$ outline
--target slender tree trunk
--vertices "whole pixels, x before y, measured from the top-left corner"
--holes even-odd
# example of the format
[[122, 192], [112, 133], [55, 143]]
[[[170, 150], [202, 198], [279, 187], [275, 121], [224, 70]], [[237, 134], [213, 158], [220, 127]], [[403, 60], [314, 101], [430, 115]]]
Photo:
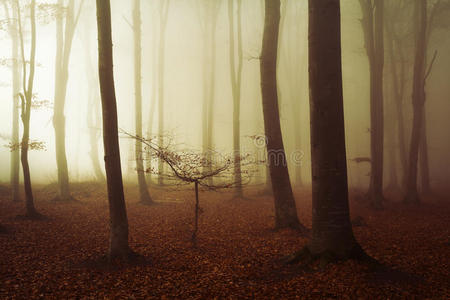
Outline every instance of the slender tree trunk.
[[128, 242], [128, 221], [124, 196], [118, 135], [117, 107], [114, 84], [113, 65], [112, 35], [111, 28], [111, 9], [109, 0], [96, 0], [97, 8], [97, 12], [99, 64], [99, 76], [102, 104], [103, 126], [103, 136], [105, 156], [105, 161], [110, 219], [110, 238], [109, 259], [128, 259], [131, 253]]
[[241, 153], [240, 149], [241, 145], [240, 136], [240, 118], [241, 96], [241, 82], [243, 66], [242, 30], [242, 21], [241, 17], [242, 1], [238, 0], [237, 15], [237, 35], [238, 61], [236, 69], [235, 52], [235, 30], [234, 7], [234, 0], [228, 0], [229, 25], [230, 47], [229, 51], [230, 59], [230, 71], [233, 100], [233, 150], [236, 162], [234, 166], [234, 181], [237, 186], [235, 191], [236, 197], [241, 198], [243, 197], [242, 183], [241, 166], [240, 157], [241, 159]]
[[[153, 49], [152, 54], [152, 68], [151, 72], [152, 76], [151, 101], [150, 109], [149, 113], [148, 126], [147, 131], [150, 138], [154, 134], [153, 130], [153, 124], [154, 118], [156, 111], [157, 98], [158, 88], [157, 90], [158, 82], [157, 67], [158, 55], [158, 51], [155, 50], [160, 48], [157, 47], [157, 25], [156, 18], [153, 18], [152, 23], [152, 45]], [[147, 153], [147, 169], [152, 170], [152, 157], [151, 153]], [[152, 182], [152, 172], [148, 172], [147, 175], [150, 185]]]
[[36, 210], [34, 204], [34, 199], [32, 189], [30, 171], [28, 159], [28, 155], [30, 135], [30, 122], [34, 80], [35, 70], [36, 46], [36, 17], [35, 13], [36, 5], [36, 1], [32, 0], [30, 6], [31, 36], [31, 45], [29, 63], [29, 73], [27, 79], [27, 66], [25, 56], [25, 51], [20, 6], [19, 2], [17, 2], [17, 11], [19, 30], [20, 43], [23, 71], [23, 94], [20, 94], [22, 111], [21, 116], [23, 127], [23, 133], [21, 146], [21, 161], [23, 170], [25, 194], [26, 198], [26, 217], [33, 218], [39, 217], [40, 215]]
[[[165, 92], [164, 88], [165, 82], [165, 53], [166, 31], [170, 1], [171, 0], [163, 0], [161, 4], [160, 15], [160, 24], [159, 47], [159, 53], [158, 84], [159, 82], [158, 91], [158, 95], [159, 99], [158, 104], [158, 125], [159, 135], [158, 140], [160, 149], [164, 147], [164, 116]], [[158, 171], [159, 175], [158, 180], [159, 185], [163, 184], [164, 163], [162, 159], [158, 159]]]
[[371, 168], [369, 194], [368, 192], [370, 205], [374, 208], [378, 209], [382, 208], [383, 194], [383, 158], [384, 146], [383, 89], [384, 49], [384, 0], [360, 0], [363, 13], [363, 18], [362, 22], [364, 31], [366, 44], [365, 44], [369, 61], [370, 73], [370, 105], [371, 127], [370, 135], [371, 139]]
[[414, 68], [413, 89], [412, 101], [413, 107], [413, 125], [410, 143], [409, 161], [407, 179], [407, 188], [406, 195], [404, 199], [404, 203], [419, 203], [420, 201], [418, 194], [417, 184], [418, 160], [421, 132], [423, 129], [424, 118], [425, 86], [424, 78], [425, 76], [425, 65], [426, 43], [427, 21], [427, 5], [426, 0], [417, 0], [415, 2], [416, 32], [416, 44]]
[[[141, 68], [142, 60], [141, 35], [141, 0], [134, 0], [133, 19], [134, 41], [134, 51], [135, 85], [135, 135], [138, 137], [143, 137], [142, 130], [142, 66]], [[135, 150], [135, 154], [137, 174], [140, 194], [140, 201], [145, 204], [152, 204], [153, 201], [149, 193], [145, 177], [145, 173], [143, 161], [143, 147], [140, 140], [136, 138]]]
[[[69, 201], [74, 199], [70, 194], [70, 190], [65, 141], [65, 117], [64, 113], [68, 81], [69, 75], [68, 70], [72, 45], [76, 23], [76, 19], [74, 15], [74, 0], [70, 0], [65, 14], [65, 24], [63, 24], [64, 17], [60, 13], [56, 20], [56, 49], [55, 72], [54, 110], [53, 123], [55, 131], [56, 160], [57, 164], [58, 184], [58, 193], [57, 200], [62, 201]], [[64, 8], [64, 0], [58, 0], [58, 7]]]
[[[394, 98], [396, 117], [397, 130], [399, 149], [400, 160], [402, 168], [403, 179], [402, 180], [402, 189], [406, 188], [405, 187], [407, 164], [405, 135], [403, 109], [404, 87], [405, 77], [404, 70], [405, 66], [404, 57], [401, 43], [398, 39], [394, 37], [392, 20], [386, 20], [387, 48], [390, 61], [390, 70], [392, 78], [392, 86]], [[398, 53], [398, 59], [396, 56], [394, 50], [394, 42]], [[400, 72], [398, 71], [397, 64], [398, 60], [400, 64]]]
[[344, 121], [341, 59], [340, 0], [309, 0], [309, 64], [310, 86], [311, 142], [313, 204], [312, 227], [312, 238], [306, 249], [314, 256], [330, 256], [334, 259], [360, 258], [363, 252], [353, 235], [349, 215], [345, 135]]
[[420, 163], [421, 187], [422, 194], [429, 195], [432, 191], [430, 183], [429, 168], [428, 149], [428, 145], [426, 125], [426, 113], [424, 107], [423, 118], [423, 122], [420, 141], [419, 158]]
[[98, 86], [94, 83], [99, 81], [96, 77], [90, 51], [91, 47], [91, 41], [89, 37], [89, 25], [85, 22], [85, 31], [86, 37], [83, 41], [86, 53], [85, 52], [86, 59], [85, 68], [88, 79], [88, 98], [86, 119], [88, 128], [89, 136], [90, 151], [89, 153], [94, 173], [98, 182], [105, 182], [105, 177], [100, 164], [99, 157], [98, 140], [100, 136], [101, 128], [101, 118], [99, 104], [100, 104]]
[[[19, 114], [20, 100], [19, 96], [21, 83], [20, 74], [20, 66], [19, 62], [20, 58], [19, 53], [19, 43], [17, 17], [17, 10], [13, 8], [15, 4], [13, 2], [11, 11], [13, 17], [9, 26], [9, 32], [12, 42], [12, 56], [13, 60], [12, 73], [12, 77], [13, 93], [12, 98], [13, 102], [12, 117], [12, 136], [11, 141], [13, 145], [19, 145]], [[20, 162], [20, 146], [16, 149], [11, 151], [10, 175], [11, 191], [11, 197], [13, 202], [19, 202], [20, 200], [19, 188]], [[8, 8], [6, 3], [4, 1], [5, 11], [8, 12]]]
[[265, 0], [265, 20], [262, 49], [260, 66], [261, 70], [261, 83], [265, 132], [267, 140], [268, 158], [271, 179], [275, 205], [275, 222], [276, 228], [287, 228], [287, 227], [305, 230], [305, 229], [298, 219], [295, 201], [293, 194], [289, 176], [280, 123], [278, 102], [277, 85], [277, 69], [278, 41], [280, 17], [280, 0]]

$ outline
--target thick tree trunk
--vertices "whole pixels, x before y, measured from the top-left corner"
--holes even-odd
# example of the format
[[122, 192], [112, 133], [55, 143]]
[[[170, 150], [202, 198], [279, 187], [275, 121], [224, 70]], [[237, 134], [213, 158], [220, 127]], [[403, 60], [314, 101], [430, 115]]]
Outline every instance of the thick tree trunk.
[[[58, 193], [57, 200], [62, 201], [69, 201], [74, 199], [70, 194], [70, 190], [65, 141], [65, 117], [64, 113], [69, 73], [68, 71], [70, 56], [76, 23], [74, 12], [74, 0], [70, 0], [65, 15], [65, 23], [63, 26], [63, 16], [58, 16], [56, 20], [56, 48], [55, 71], [54, 111], [53, 122], [55, 133], [55, 138], [56, 156], [58, 180]], [[60, 8], [64, 7], [64, 1], [58, 0], [58, 5]]]
[[25, 55], [23, 32], [21, 18], [20, 6], [17, 3], [17, 11], [21, 49], [22, 64], [23, 70], [23, 94], [20, 94], [22, 111], [21, 115], [23, 126], [23, 133], [21, 145], [21, 161], [23, 170], [25, 194], [26, 198], [26, 217], [33, 218], [39, 217], [40, 215], [36, 210], [34, 204], [34, 199], [32, 190], [30, 170], [29, 165], [28, 158], [31, 110], [32, 103], [35, 69], [36, 47], [36, 17], [35, 13], [36, 5], [36, 1], [32, 0], [30, 6], [31, 34], [31, 45], [29, 63], [29, 74], [27, 79], [27, 71]]
[[243, 197], [242, 183], [241, 164], [240, 159], [241, 155], [240, 146], [241, 148], [240, 133], [240, 118], [241, 96], [241, 82], [243, 66], [242, 30], [242, 21], [241, 17], [242, 1], [238, 0], [237, 15], [237, 37], [238, 59], [237, 67], [236, 69], [235, 52], [235, 30], [234, 7], [234, 0], [229, 0], [228, 4], [230, 47], [229, 51], [230, 59], [230, 68], [231, 84], [233, 99], [233, 150], [235, 158], [234, 171], [234, 181], [236, 185], [235, 195], [238, 199]]
[[289, 176], [280, 123], [277, 88], [277, 69], [278, 41], [280, 17], [280, 0], [265, 0], [265, 20], [262, 49], [260, 66], [261, 70], [261, 83], [265, 132], [267, 140], [268, 158], [275, 208], [275, 222], [276, 228], [288, 228], [305, 229], [298, 219], [295, 201], [293, 194]]
[[353, 236], [349, 215], [347, 176], [342, 81], [340, 17], [340, 0], [309, 0], [309, 55], [310, 95], [311, 135], [312, 178], [312, 199], [313, 203], [312, 228], [312, 238], [306, 249], [314, 256], [328, 255], [336, 259], [346, 259], [361, 256], [363, 252]]
[[414, 68], [413, 89], [412, 101], [413, 107], [413, 125], [410, 143], [409, 161], [407, 179], [407, 188], [406, 195], [404, 199], [404, 203], [419, 203], [420, 201], [418, 194], [417, 183], [418, 165], [418, 161], [420, 141], [424, 121], [425, 83], [424, 81], [425, 73], [426, 41], [427, 23], [427, 5], [426, 0], [417, 0], [415, 3], [416, 31], [416, 44]]
[[111, 9], [109, 0], [96, 0], [97, 8], [98, 39], [99, 55], [99, 76], [102, 104], [103, 126], [103, 137], [105, 156], [105, 162], [110, 218], [110, 238], [109, 259], [128, 259], [131, 253], [128, 242], [128, 221], [124, 196], [118, 135], [118, 131], [117, 108], [114, 83], [113, 66], [112, 35], [111, 28]]
[[[141, 0], [134, 0], [133, 19], [134, 41], [134, 45], [135, 91], [135, 135], [138, 137], [143, 137], [142, 130], [142, 69], [141, 65], [142, 63], [141, 32]], [[135, 146], [135, 154], [137, 175], [140, 195], [140, 201], [145, 204], [153, 204], [153, 201], [149, 193], [146, 181], [143, 160], [143, 147], [142, 142], [138, 139], [136, 139]]]

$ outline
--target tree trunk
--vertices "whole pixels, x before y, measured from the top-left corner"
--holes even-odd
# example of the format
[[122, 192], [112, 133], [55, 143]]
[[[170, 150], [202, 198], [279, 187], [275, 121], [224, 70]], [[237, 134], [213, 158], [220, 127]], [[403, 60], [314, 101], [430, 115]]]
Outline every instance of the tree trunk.
[[427, 29], [427, 5], [426, 0], [417, 0], [415, 3], [416, 31], [416, 44], [414, 68], [413, 89], [412, 99], [413, 109], [413, 125], [410, 143], [409, 162], [407, 180], [407, 188], [406, 195], [404, 199], [404, 203], [419, 203], [420, 201], [418, 194], [417, 184], [418, 164], [418, 159], [421, 133], [423, 126], [425, 94], [425, 84], [424, 80], [425, 74], [426, 35]]
[[428, 195], [432, 193], [431, 184], [430, 186], [429, 166], [428, 145], [426, 125], [426, 113], [424, 108], [423, 124], [422, 127], [420, 142], [419, 156], [421, 176], [421, 190], [422, 194]]
[[[62, 201], [68, 201], [73, 200], [70, 191], [65, 140], [65, 117], [64, 113], [68, 80], [68, 69], [74, 33], [75, 27], [74, 4], [74, 0], [70, 0], [65, 15], [65, 23], [63, 26], [63, 15], [58, 15], [56, 19], [56, 48], [55, 71], [54, 111], [53, 124], [55, 131], [55, 138], [56, 156], [58, 180], [58, 193], [57, 200]], [[64, 0], [58, 0], [58, 4], [59, 8], [64, 8]]]
[[[141, 68], [142, 60], [141, 35], [141, 0], [134, 0], [133, 19], [134, 41], [134, 45], [135, 91], [135, 135], [138, 137], [143, 137], [142, 130], [142, 66]], [[136, 166], [141, 203], [148, 204], [153, 204], [153, 201], [149, 193], [146, 181], [143, 160], [143, 149], [142, 142], [138, 139], [135, 140], [135, 152]]]
[[94, 83], [99, 80], [96, 78], [91, 56], [90, 49], [92, 49], [91, 45], [91, 41], [89, 37], [89, 25], [85, 22], [85, 31], [86, 37], [83, 41], [83, 45], [85, 46], [86, 56], [85, 70], [88, 77], [88, 98], [86, 119], [88, 128], [90, 149], [89, 153], [94, 173], [97, 181], [103, 182], [106, 180], [100, 164], [98, 152], [99, 152], [98, 145], [98, 141], [101, 128], [101, 120], [99, 104], [99, 95], [98, 86]]
[[[165, 0], [161, 2], [160, 17], [159, 56], [158, 83], [159, 81], [158, 90], [158, 95], [159, 99], [158, 104], [158, 125], [159, 135], [158, 140], [160, 149], [164, 147], [164, 109], [165, 95], [164, 86], [165, 82], [164, 78], [165, 74], [165, 53], [166, 31], [170, 1], [171, 0]], [[160, 159], [158, 161], [158, 175], [159, 173], [158, 181], [159, 185], [163, 185], [164, 160]]]
[[265, 0], [265, 20], [261, 58], [260, 66], [261, 70], [261, 83], [265, 132], [267, 140], [268, 160], [275, 205], [275, 222], [276, 228], [288, 228], [305, 229], [298, 219], [295, 201], [293, 194], [289, 176], [280, 123], [277, 88], [277, 63], [278, 41], [280, 17], [280, 0]]
[[361, 256], [363, 252], [353, 235], [349, 214], [347, 174], [342, 82], [340, 15], [340, 0], [309, 0], [309, 64], [310, 86], [311, 144], [312, 172], [312, 199], [313, 203], [312, 228], [312, 238], [306, 249], [314, 256], [330, 255], [335, 259], [346, 259]]
[[113, 65], [112, 35], [111, 28], [111, 9], [109, 0], [96, 0], [97, 8], [97, 12], [99, 64], [99, 76], [102, 104], [103, 126], [103, 137], [105, 156], [105, 161], [110, 219], [110, 238], [109, 259], [128, 259], [131, 252], [128, 242], [128, 222], [123, 187], [118, 134], [117, 108], [114, 84]]
[[36, 5], [36, 1], [32, 0], [30, 6], [31, 34], [31, 45], [29, 63], [29, 74], [27, 79], [27, 71], [25, 55], [24, 41], [21, 17], [20, 6], [17, 2], [17, 11], [21, 49], [22, 64], [23, 70], [23, 94], [20, 94], [22, 111], [21, 115], [23, 126], [23, 133], [21, 145], [21, 161], [23, 170], [25, 194], [26, 198], [26, 217], [33, 218], [39, 217], [40, 215], [36, 210], [34, 204], [34, 199], [32, 189], [30, 171], [28, 159], [29, 142], [31, 109], [32, 103], [35, 69], [36, 47], [36, 18], [35, 13]]
[[[12, 98], [13, 102], [12, 117], [12, 135], [11, 142], [14, 146], [19, 144], [19, 114], [20, 100], [19, 96], [21, 83], [20, 74], [21, 74], [19, 60], [20, 60], [19, 53], [19, 40], [17, 32], [18, 28], [17, 19], [17, 11], [14, 7], [14, 3], [13, 2], [11, 11], [13, 17], [9, 26], [9, 32], [12, 42], [12, 56], [13, 60], [12, 73], [12, 79], [13, 91]], [[19, 188], [20, 178], [20, 147], [11, 151], [10, 175], [11, 193], [12, 202], [19, 202], [20, 200]], [[5, 11], [8, 12], [7, 4], [4, 1]]]
[[[397, 129], [399, 153], [403, 176], [402, 183], [402, 189], [406, 188], [405, 187], [407, 164], [405, 134], [404, 124], [403, 107], [405, 75], [405, 65], [403, 52], [401, 43], [395, 36], [392, 20], [386, 20], [386, 26], [387, 40], [388, 44], [387, 48], [390, 61], [390, 70], [392, 78], [392, 84], [395, 106]], [[399, 58], [397, 58], [394, 51], [394, 43], [395, 43]], [[397, 64], [398, 60], [400, 64], [400, 72], [398, 71]]]
[[369, 193], [368, 193], [370, 205], [374, 208], [378, 209], [382, 208], [383, 194], [383, 157], [384, 147], [383, 88], [384, 42], [384, 28], [383, 24], [384, 14], [384, 0], [360, 0], [363, 13], [363, 18], [362, 22], [365, 36], [365, 45], [369, 61], [370, 79], [370, 105], [371, 127], [370, 133], [371, 141], [371, 168]]
[[233, 99], [233, 152], [235, 157], [234, 172], [234, 181], [236, 185], [235, 195], [238, 199], [243, 197], [242, 183], [241, 164], [240, 160], [241, 156], [240, 125], [241, 90], [241, 82], [243, 66], [242, 30], [242, 21], [241, 17], [242, 1], [238, 0], [237, 15], [237, 35], [238, 61], [236, 69], [235, 52], [235, 31], [234, 8], [234, 0], [228, 0], [229, 16], [229, 25], [230, 47], [229, 51], [230, 59], [230, 68], [231, 84]]

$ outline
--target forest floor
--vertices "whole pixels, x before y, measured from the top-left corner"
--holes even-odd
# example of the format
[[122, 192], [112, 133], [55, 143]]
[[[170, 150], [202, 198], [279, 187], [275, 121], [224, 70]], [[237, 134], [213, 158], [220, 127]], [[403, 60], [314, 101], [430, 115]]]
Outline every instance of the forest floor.
[[[0, 299], [67, 298], [125, 298], [132, 299], [153, 298], [160, 299], [211, 298], [336, 299], [368, 299], [417, 298], [450, 299], [450, 282], [450, 200], [429, 198], [421, 206], [406, 206], [391, 200], [383, 211], [371, 211], [358, 201], [351, 200], [352, 217], [361, 216], [367, 226], [354, 227], [356, 237], [366, 252], [391, 269], [382, 271], [371, 271], [363, 264], [353, 261], [331, 264], [320, 270], [315, 264], [309, 270], [296, 265], [284, 265], [282, 258], [302, 248], [308, 241], [292, 230], [274, 231], [273, 203], [269, 196], [261, 196], [256, 189], [249, 188], [246, 194], [249, 199], [233, 199], [231, 193], [201, 192], [201, 215], [197, 249], [193, 248], [190, 241], [193, 225], [193, 194], [191, 190], [179, 191], [153, 190], [153, 197], [161, 203], [154, 206], [144, 206], [137, 203], [137, 189], [128, 185], [126, 189], [131, 247], [146, 258], [146, 263], [112, 268], [93, 263], [106, 253], [108, 245], [108, 209], [105, 188], [97, 184], [75, 184], [72, 191], [79, 202], [66, 204], [51, 202], [55, 195], [55, 185], [36, 187], [36, 208], [49, 218], [43, 221], [26, 221], [15, 218], [23, 212], [23, 203], [10, 203], [7, 188], [0, 187], [0, 223], [8, 230], [0, 235]], [[311, 226], [311, 191], [297, 190], [296, 194], [299, 217], [307, 226]]]

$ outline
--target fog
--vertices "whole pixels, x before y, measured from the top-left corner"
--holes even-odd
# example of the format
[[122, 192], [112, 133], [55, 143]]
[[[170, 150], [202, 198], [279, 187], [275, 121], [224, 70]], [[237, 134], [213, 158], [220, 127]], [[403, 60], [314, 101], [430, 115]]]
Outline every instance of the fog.
[[[173, 136], [176, 142], [193, 149], [202, 149], [202, 106], [204, 88], [212, 78], [204, 73], [205, 56], [210, 66], [211, 59], [205, 49], [202, 23], [208, 20], [197, 1], [174, 0], [169, 3], [164, 56], [164, 132]], [[89, 140], [90, 127], [87, 123], [87, 115], [94, 111], [96, 120], [100, 120], [100, 99], [97, 70], [97, 37], [94, 1], [84, 1], [70, 56], [69, 75], [65, 111], [66, 119], [66, 147], [70, 182], [91, 180], [95, 178], [89, 154], [91, 147]], [[283, 1], [284, 23], [280, 37], [278, 71], [281, 119], [286, 153], [302, 150], [301, 173], [303, 182], [310, 182], [309, 118], [307, 48], [307, 1]], [[344, 98], [347, 152], [350, 186], [366, 187], [369, 182], [370, 164], [352, 162], [353, 158], [370, 156], [370, 87], [368, 61], [364, 46], [364, 36], [361, 24], [362, 12], [358, 1], [342, 1], [342, 37]], [[430, 60], [435, 49], [438, 54], [427, 83], [426, 121], [431, 182], [436, 188], [444, 187], [450, 174], [450, 146], [448, 130], [450, 112], [448, 74], [450, 66], [448, 32], [441, 27], [432, 34], [428, 55]], [[254, 142], [249, 136], [264, 135], [260, 86], [259, 61], [263, 28], [263, 1], [247, 0], [242, 5], [243, 64], [241, 98], [241, 145], [243, 153], [255, 151]], [[134, 104], [132, 2], [115, 0], [112, 4], [114, 66], [120, 129], [130, 133], [134, 133]], [[224, 153], [232, 151], [232, 97], [230, 79], [228, 8], [225, 1], [220, 1], [214, 42], [216, 47], [214, 82], [213, 149]], [[161, 1], [142, 1], [142, 44], [143, 129], [146, 136], [157, 134], [158, 122], [159, 73], [160, 11]], [[56, 170], [54, 130], [52, 124], [53, 109], [51, 105], [33, 110], [31, 114], [31, 139], [45, 142], [45, 151], [31, 151], [29, 158], [33, 183], [51, 183], [57, 181]], [[55, 75], [55, 19], [41, 11], [37, 28], [37, 66], [34, 91], [37, 99], [53, 102]], [[12, 86], [11, 70], [7, 63], [0, 66], [0, 115], [2, 145], [7, 145], [11, 136]], [[132, 182], [136, 180], [134, 149], [134, 141], [123, 137], [120, 141], [122, 166], [125, 180]], [[389, 78], [389, 59], [385, 60], [385, 136], [396, 129]], [[410, 67], [402, 107], [405, 120], [406, 146], [411, 135], [412, 117], [411, 93], [412, 67]], [[388, 185], [390, 169], [395, 167], [401, 175], [397, 144], [385, 141], [384, 180]], [[10, 149], [2, 146], [0, 153], [1, 164], [0, 181], [8, 183], [10, 174]], [[11, 41], [5, 24], [1, 32], [0, 58], [7, 59], [11, 58]], [[24, 16], [26, 54], [29, 48], [29, 18]], [[101, 127], [97, 127], [100, 163], [102, 163]], [[296, 182], [295, 166], [290, 164], [291, 181]], [[265, 174], [255, 175], [254, 182], [262, 182]], [[395, 154], [395, 162], [389, 156], [390, 148]], [[89, 97], [93, 94], [95, 105], [89, 103]], [[410, 50], [411, 57], [407, 64], [412, 66], [413, 58]], [[0, 13], [5, 17], [3, 8]]]

